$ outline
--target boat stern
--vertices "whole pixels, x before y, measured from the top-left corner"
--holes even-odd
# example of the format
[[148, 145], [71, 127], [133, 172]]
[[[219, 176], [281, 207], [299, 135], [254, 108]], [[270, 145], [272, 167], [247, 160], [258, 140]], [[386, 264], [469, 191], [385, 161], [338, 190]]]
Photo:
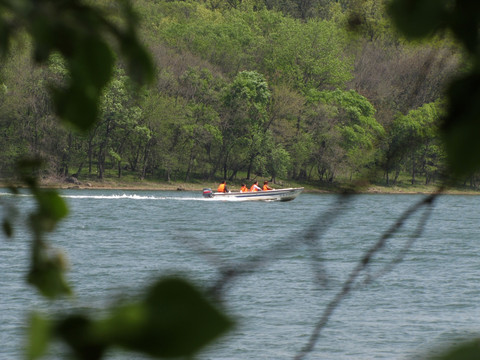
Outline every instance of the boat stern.
[[208, 198], [213, 198], [214, 194], [213, 196], [213, 191], [209, 188], [204, 188], [203, 191], [203, 197]]

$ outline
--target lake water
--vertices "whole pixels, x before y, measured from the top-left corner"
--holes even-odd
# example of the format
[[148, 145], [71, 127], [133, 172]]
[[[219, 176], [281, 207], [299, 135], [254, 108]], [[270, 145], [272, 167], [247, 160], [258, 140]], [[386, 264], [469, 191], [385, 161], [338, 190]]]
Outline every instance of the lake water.
[[[55, 312], [70, 308], [81, 309], [105, 309], [116, 299], [138, 293], [155, 278], [179, 273], [205, 288], [212, 286], [219, 277], [221, 267], [239, 268], [246, 263], [252, 269], [224, 286], [225, 309], [237, 322], [235, 330], [200, 353], [198, 359], [293, 359], [307, 343], [322, 314], [364, 255], [409, 207], [423, 199], [423, 195], [354, 195], [341, 204], [336, 195], [302, 194], [292, 202], [227, 202], [203, 199], [200, 193], [186, 192], [81, 190], [69, 190], [61, 192], [70, 207], [70, 215], [49, 238], [51, 244], [66, 251], [70, 265], [68, 278], [76, 293], [73, 300], [50, 303], [39, 296], [23, 281], [28, 268], [29, 236], [21, 227], [22, 219], [18, 220], [16, 236], [13, 240], [1, 239], [0, 247], [0, 359], [19, 359], [23, 357], [23, 338], [28, 310]], [[354, 284], [351, 293], [339, 303], [306, 359], [417, 359], [433, 348], [480, 334], [480, 198], [473, 196], [445, 196], [438, 198], [421, 237], [412, 241], [425, 210], [415, 213], [398, 233], [389, 240]], [[0, 189], [0, 202], [15, 204], [20, 210], [21, 219], [33, 205], [29, 196], [12, 197]], [[138, 354], [116, 352], [108, 354], [108, 359], [146, 359]], [[314, 239], [305, 240], [305, 231], [312, 228], [316, 230]], [[58, 359], [60, 349], [53, 348], [48, 359]], [[403, 254], [402, 260], [391, 269], [388, 264]], [[371, 274], [375, 280], [366, 284], [361, 281]]]

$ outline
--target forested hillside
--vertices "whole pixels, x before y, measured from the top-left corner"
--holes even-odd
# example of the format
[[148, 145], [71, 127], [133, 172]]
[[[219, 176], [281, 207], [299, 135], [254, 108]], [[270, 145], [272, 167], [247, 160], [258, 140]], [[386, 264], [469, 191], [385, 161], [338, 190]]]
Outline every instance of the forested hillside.
[[[141, 34], [157, 67], [157, 77], [154, 85], [140, 88], [134, 86], [126, 74], [125, 65], [119, 62], [113, 79], [103, 93], [99, 120], [87, 134], [58, 126], [49, 91], [50, 85], [65, 82], [69, 77], [61, 55], [51, 56], [48, 67], [32, 65], [30, 40], [25, 36], [19, 38], [0, 68], [0, 178], [12, 177], [15, 162], [26, 155], [43, 158], [46, 166], [41, 175], [84, 178], [132, 175], [140, 179], [189, 181], [196, 179], [212, 181], [219, 179], [238, 180], [258, 177], [302, 181], [350, 181], [368, 172], [373, 181], [393, 184], [402, 176], [412, 182], [432, 183], [444, 175], [445, 160], [438, 129], [444, 106], [442, 91], [447, 80], [462, 69], [461, 53], [447, 36], [433, 38], [427, 43], [409, 43], [395, 33], [381, 0], [263, 1], [184, 1], [136, 0], [135, 7], [142, 24]], [[115, 1], [99, 0], [95, 3], [116, 17]]]

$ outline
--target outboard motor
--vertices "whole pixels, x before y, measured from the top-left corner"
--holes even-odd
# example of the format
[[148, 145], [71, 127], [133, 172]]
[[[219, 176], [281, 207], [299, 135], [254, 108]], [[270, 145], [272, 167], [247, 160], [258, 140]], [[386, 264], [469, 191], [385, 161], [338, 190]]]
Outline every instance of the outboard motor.
[[206, 198], [213, 198], [213, 193], [211, 189], [209, 188], [204, 188], [203, 191], [203, 196]]

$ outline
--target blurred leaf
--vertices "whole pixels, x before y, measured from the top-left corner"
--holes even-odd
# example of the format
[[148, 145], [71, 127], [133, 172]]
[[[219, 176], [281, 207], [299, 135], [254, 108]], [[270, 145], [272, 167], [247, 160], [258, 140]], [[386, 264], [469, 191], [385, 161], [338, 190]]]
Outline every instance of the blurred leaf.
[[112, 75], [114, 62], [114, 57], [110, 48], [106, 43], [92, 36], [90, 36], [77, 42], [75, 49], [75, 57], [72, 59], [71, 64], [72, 73], [79, 77], [77, 80], [83, 82], [86, 87], [87, 92], [91, 91], [87, 86], [92, 86], [99, 92], [109, 81]]
[[92, 36], [88, 36], [77, 41], [70, 57], [69, 65], [70, 75], [70, 84], [65, 88], [56, 88], [52, 89], [57, 110], [62, 119], [79, 130], [86, 131], [97, 121], [100, 96], [104, 87], [106, 86], [112, 75], [114, 61], [114, 57], [108, 45], [104, 42]]
[[451, 2], [450, 0], [395, 0], [389, 3], [389, 11], [397, 26], [405, 36], [412, 38], [418, 38], [432, 35], [444, 25], [448, 15], [447, 10]]
[[14, 186], [8, 186], [9, 191], [14, 195], [18, 195], [20, 193], [18, 189], [18, 187]]
[[30, 318], [30, 324], [28, 338], [28, 342], [26, 350], [26, 356], [28, 360], [34, 360], [39, 358], [44, 355], [47, 349], [51, 336], [51, 329], [50, 322], [46, 319], [37, 313], [33, 313]]
[[70, 88], [60, 89], [52, 89], [54, 100], [58, 115], [67, 123], [73, 125], [78, 130], [83, 131], [87, 131], [97, 120], [99, 112], [99, 98], [97, 92], [93, 91], [90, 93], [85, 92], [83, 86], [76, 84], [71, 84]]
[[480, 151], [480, 142], [478, 138], [480, 134], [480, 105], [478, 101], [480, 94], [479, 46], [480, 2], [465, 0], [395, 0], [390, 3], [389, 9], [396, 24], [406, 37], [417, 38], [429, 36], [441, 30], [451, 30], [458, 40], [472, 57], [469, 59], [474, 66], [474, 70], [455, 79], [450, 86], [447, 95], [449, 104], [448, 113], [443, 128], [443, 136], [446, 146], [448, 164], [453, 176], [462, 177], [470, 174], [480, 168], [480, 159], [477, 155]]
[[126, 348], [148, 354], [155, 357], [171, 357], [190, 356], [201, 348], [226, 331], [232, 326], [232, 322], [223, 314], [203, 297], [201, 293], [185, 280], [173, 278], [159, 281], [151, 288], [143, 302], [119, 308], [114, 313], [103, 325], [104, 333], [112, 338], [112, 342]]
[[59, 323], [56, 328], [57, 336], [64, 340], [72, 350], [76, 359], [89, 360], [94, 360], [101, 359], [107, 347], [107, 345], [100, 340], [95, 331], [95, 323], [83, 315], [73, 315], [66, 318]]
[[453, 82], [448, 90], [449, 102], [448, 114], [443, 127], [443, 136], [445, 141], [449, 166], [455, 175], [460, 176], [468, 175], [480, 167], [480, 157], [475, 155], [480, 153], [480, 104], [477, 99], [480, 99], [480, 73], [471, 73]]
[[[13, 16], [26, 21], [27, 30], [32, 36], [35, 49], [35, 60], [40, 63], [45, 63], [53, 52], [63, 55], [69, 75], [66, 87], [52, 87], [53, 97], [57, 113], [61, 119], [78, 130], [87, 131], [98, 119], [100, 99], [103, 90], [112, 77], [115, 60], [112, 48], [117, 43], [127, 64], [131, 78], [141, 84], [153, 80], [154, 64], [146, 48], [140, 41], [136, 32], [138, 20], [129, 0], [119, 1], [123, 11], [122, 18], [123, 27], [117, 24], [92, 3], [86, 3], [81, 0], [58, 1], [52, 0], [39, 1], [27, 0], [24, 7], [15, 8]], [[0, 47], [3, 40], [0, 35]]]
[[11, 238], [13, 234], [13, 228], [10, 221], [8, 219], [4, 219], [2, 225], [4, 234], [8, 237]]
[[15, 171], [23, 182], [32, 189], [37, 187], [37, 178], [34, 173], [42, 166], [42, 161], [37, 158], [24, 158], [17, 161], [15, 165], [16, 167]]
[[133, 8], [130, 1], [124, 0], [119, 0], [123, 14], [123, 16], [127, 23], [127, 32], [118, 32], [122, 54], [127, 60], [129, 74], [132, 79], [139, 84], [146, 83], [150, 83], [154, 78], [155, 66], [150, 54], [137, 38], [136, 28], [139, 22], [139, 18]]
[[11, 24], [8, 23], [6, 19], [0, 17], [0, 56], [3, 57], [8, 51], [10, 43], [10, 38], [12, 34], [12, 31]]
[[[39, 62], [43, 62], [47, 60], [51, 51], [52, 51], [53, 47], [55, 29], [53, 27], [54, 21], [46, 16], [42, 14], [38, 14], [33, 17], [29, 25], [31, 29], [30, 28], [30, 32], [34, 40], [34, 57], [35, 61]], [[60, 31], [58, 36], [66, 36], [65, 31]]]
[[476, 338], [476, 340], [462, 344], [463, 345], [456, 346], [446, 351], [444, 354], [430, 358], [430, 360], [476, 360], [480, 359], [480, 340]]
[[134, 81], [138, 83], [142, 83], [149, 82], [153, 79], [154, 75], [154, 70], [153, 62], [149, 54], [143, 47], [139, 46], [138, 42], [133, 38], [128, 37], [123, 40], [122, 45], [122, 50], [124, 54], [128, 55], [128, 68], [129, 74]]
[[34, 193], [37, 203], [39, 207], [38, 211], [42, 218], [52, 221], [54, 224], [63, 218], [68, 215], [68, 208], [66, 204], [56, 191], [52, 190], [46, 190], [44, 191], [37, 191]]
[[460, 40], [468, 51], [475, 56], [478, 56], [478, 49], [479, 35], [478, 30], [480, 18], [480, 1], [458, 0], [450, 8], [450, 14], [448, 18], [449, 26], [459, 41]]
[[44, 250], [39, 254], [34, 254], [34, 258], [36, 259], [32, 265], [28, 277], [28, 282], [36, 287], [41, 293], [43, 295], [49, 298], [55, 298], [64, 295], [71, 295], [71, 290], [64, 277], [65, 262], [59, 253], [52, 255], [44, 254], [45, 250]]

